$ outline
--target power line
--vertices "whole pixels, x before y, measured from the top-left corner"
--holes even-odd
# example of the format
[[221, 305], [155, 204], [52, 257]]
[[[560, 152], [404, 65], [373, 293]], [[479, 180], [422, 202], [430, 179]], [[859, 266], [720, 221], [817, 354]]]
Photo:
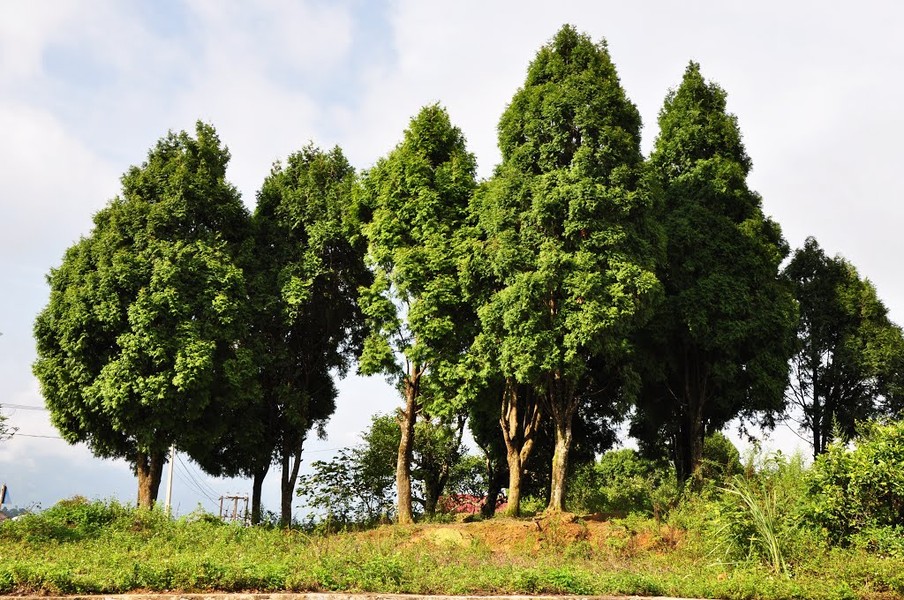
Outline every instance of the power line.
[[217, 505], [208, 495], [201, 490], [197, 489], [191, 480], [188, 478], [181, 472], [177, 470], [174, 472], [176, 477], [182, 486], [183, 485], [190, 492], [200, 496], [203, 501], [214, 505]]
[[208, 490], [204, 489], [201, 484], [188, 469], [182, 459], [177, 455], [178, 461], [184, 471], [185, 475], [191, 480], [189, 481], [185, 480], [178, 471], [176, 472], [184, 482], [205, 497], [216, 506], [217, 500], [208, 492], [213, 491], [215, 496], [216, 492], [208, 485]]
[[64, 438], [57, 436], [46, 435], [28, 434], [17, 432], [16, 431], [10, 439], [14, 439], [18, 437], [36, 438], [49, 439], [63, 440]]
[[346, 449], [344, 448], [328, 448], [326, 449], [310, 450], [306, 450], [301, 454], [307, 454], [320, 453], [336, 451]]
[[195, 482], [188, 477], [186, 473], [176, 470], [174, 473], [181, 483], [187, 487], [191, 491], [201, 495], [203, 499], [216, 505], [216, 501], [208, 494], [203, 490], [199, 488]]
[[3, 403], [5, 404], [0, 404], [0, 408], [30, 410], [45, 411], [49, 410], [46, 407], [30, 405]]
[[198, 484], [200, 486], [208, 491], [211, 495], [215, 497], [219, 495], [219, 494], [207, 481], [202, 478], [195, 477], [193, 473], [189, 468], [189, 464], [187, 464], [180, 459], [182, 458], [177, 456], [182, 466], [186, 471]]

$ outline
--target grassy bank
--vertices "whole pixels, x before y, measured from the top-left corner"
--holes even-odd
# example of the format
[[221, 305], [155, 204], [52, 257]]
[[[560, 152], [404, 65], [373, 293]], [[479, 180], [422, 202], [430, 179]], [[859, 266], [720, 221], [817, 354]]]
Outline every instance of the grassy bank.
[[162, 514], [97, 502], [70, 501], [44, 512], [0, 524], [0, 594], [120, 593], [134, 591], [344, 591], [446, 594], [499, 594], [520, 593], [661, 595], [720, 598], [904, 598], [904, 561], [859, 550], [830, 549], [791, 559], [788, 574], [777, 573], [761, 561], [724, 562], [694, 533], [681, 528], [640, 519], [597, 522], [566, 518], [527, 520], [498, 519], [487, 522], [384, 527], [355, 533], [319, 534], [224, 524], [200, 514], [170, 522]]

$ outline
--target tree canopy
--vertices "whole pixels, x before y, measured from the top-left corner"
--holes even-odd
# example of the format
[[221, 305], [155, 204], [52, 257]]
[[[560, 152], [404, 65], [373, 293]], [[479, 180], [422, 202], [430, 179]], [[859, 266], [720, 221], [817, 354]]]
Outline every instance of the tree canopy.
[[48, 276], [51, 291], [49, 305], [38, 315], [35, 326], [38, 354], [34, 367], [53, 423], [69, 443], [85, 442], [97, 456], [124, 458], [135, 468], [139, 479], [139, 505], [150, 506], [155, 501], [165, 454], [171, 443], [186, 449], [199, 444], [230, 407], [247, 404], [256, 393], [254, 355], [246, 345], [248, 318], [246, 279], [238, 263], [241, 245], [247, 233], [247, 213], [236, 190], [225, 178], [229, 154], [211, 126], [198, 122], [194, 138], [185, 132], [167, 134], [149, 153], [146, 162], [122, 176], [122, 194], [95, 215], [93, 231], [68, 249], [61, 265]]
[[800, 427], [809, 432], [814, 456], [824, 453], [837, 432], [848, 440], [856, 435], [858, 422], [899, 412], [902, 405], [904, 374], [904, 338], [900, 327], [889, 320], [887, 309], [868, 280], [861, 279], [856, 269], [841, 256], [828, 257], [814, 238], [809, 237], [783, 271], [794, 291], [799, 307], [796, 350], [792, 359], [791, 380], [788, 393], [792, 419], [800, 415]]
[[778, 268], [788, 249], [778, 225], [762, 213], [760, 196], [748, 188], [746, 179], [752, 164], [744, 149], [736, 117], [726, 112], [726, 94], [719, 86], [704, 79], [697, 64], [689, 64], [679, 87], [668, 94], [659, 117], [660, 132], [649, 160], [663, 195], [658, 217], [665, 229], [666, 252], [657, 272], [664, 288], [664, 298], [642, 336], [648, 368], [631, 431], [648, 448], [669, 449], [682, 482], [691, 476], [701, 463], [704, 437], [739, 415], [750, 417], [762, 411], [776, 412], [782, 410], [794, 314], [793, 298], [779, 277]]

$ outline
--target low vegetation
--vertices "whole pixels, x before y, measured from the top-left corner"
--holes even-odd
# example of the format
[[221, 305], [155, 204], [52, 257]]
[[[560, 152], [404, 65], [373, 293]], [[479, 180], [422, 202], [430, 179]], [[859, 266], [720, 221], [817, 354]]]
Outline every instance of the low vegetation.
[[[630, 449], [609, 453], [578, 480], [596, 489], [593, 494], [574, 485], [572, 501], [611, 512], [542, 514], [521, 518], [457, 519], [450, 515], [408, 526], [356, 527], [352, 522], [335, 532], [326, 521], [286, 529], [269, 526], [243, 527], [199, 512], [171, 521], [162, 512], [79, 498], [0, 524], [0, 594], [73, 594], [145, 591], [341, 591], [442, 594], [624, 594], [722, 598], [895, 598], [904, 596], [904, 539], [900, 512], [904, 495], [898, 481], [904, 456], [904, 423], [870, 426], [856, 446], [834, 445], [810, 467], [799, 456], [751, 455], [741, 462], [729, 452], [708, 467], [717, 475], [681, 492], [661, 482], [670, 480], [668, 470], [643, 461]], [[525, 507], [545, 505], [527, 499]]]

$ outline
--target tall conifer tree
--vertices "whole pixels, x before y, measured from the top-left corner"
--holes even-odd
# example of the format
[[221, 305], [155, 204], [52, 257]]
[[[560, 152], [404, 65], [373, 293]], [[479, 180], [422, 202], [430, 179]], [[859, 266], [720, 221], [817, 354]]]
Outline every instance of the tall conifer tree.
[[649, 366], [631, 432], [647, 447], [669, 447], [681, 481], [687, 480], [701, 464], [704, 437], [739, 415], [752, 416], [764, 411], [767, 418], [782, 408], [788, 361], [791, 354], [795, 309], [792, 297], [778, 275], [778, 267], [788, 250], [778, 225], [762, 213], [760, 196], [748, 188], [746, 179], [752, 164], [744, 149], [736, 118], [726, 111], [726, 94], [718, 85], [705, 82], [696, 63], [688, 65], [680, 86], [668, 94], [659, 118], [660, 131], [650, 161], [664, 194], [660, 217], [667, 239], [665, 260], [657, 271], [666, 295], [644, 334]]
[[[576, 414], [584, 394], [591, 363], [601, 356], [615, 357], [625, 349], [627, 336], [658, 286], [653, 272], [646, 217], [651, 203], [642, 189], [643, 161], [639, 146], [640, 116], [622, 89], [605, 43], [596, 44], [567, 25], [540, 51], [530, 65], [524, 86], [517, 91], [498, 126], [502, 163], [476, 204], [493, 291], [479, 311], [483, 329], [480, 344], [508, 383], [502, 418], [504, 430], [510, 408], [523, 406], [524, 395], [534, 395], [542, 411], [554, 423], [555, 441], [549, 509], [563, 510], [566, 474]], [[510, 465], [510, 476], [517, 477], [518, 465]]]
[[424, 404], [425, 377], [459, 355], [466, 343], [460, 317], [471, 312], [462, 295], [458, 274], [457, 235], [467, 216], [467, 206], [475, 186], [475, 158], [467, 150], [462, 132], [452, 124], [446, 111], [438, 105], [424, 107], [412, 120], [401, 143], [367, 173], [362, 181], [360, 201], [369, 260], [375, 275], [373, 284], [362, 291], [361, 305], [370, 328], [360, 363], [360, 370], [367, 374], [384, 373], [399, 388], [405, 403], [399, 418], [401, 436], [397, 458], [396, 482], [398, 497], [398, 519], [400, 523], [412, 523], [411, 472], [415, 421]]

